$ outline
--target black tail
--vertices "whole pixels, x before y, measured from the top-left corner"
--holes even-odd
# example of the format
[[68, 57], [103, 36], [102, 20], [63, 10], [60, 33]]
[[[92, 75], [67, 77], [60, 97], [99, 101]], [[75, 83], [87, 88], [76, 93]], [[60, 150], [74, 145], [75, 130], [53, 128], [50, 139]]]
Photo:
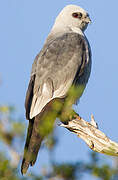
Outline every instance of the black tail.
[[26, 173], [29, 166], [29, 165], [33, 166], [35, 164], [37, 157], [39, 149], [41, 145], [41, 143], [43, 139], [39, 133], [39, 128], [38, 130], [39, 125], [39, 121], [40, 121], [38, 116], [37, 116], [31, 120], [29, 120], [29, 124], [28, 129], [26, 141], [24, 150], [24, 154], [22, 163], [21, 168], [21, 173], [24, 174]]
[[57, 111], [53, 110], [55, 111], [52, 110], [52, 105], [51, 107], [53, 101], [50, 101], [45, 107], [37, 116], [30, 120], [29, 121], [28, 133], [27, 134], [26, 142], [24, 150], [24, 154], [22, 163], [21, 168], [21, 173], [24, 174], [26, 173], [29, 166], [29, 165], [33, 166], [35, 163], [37, 158], [38, 152], [40, 148], [42, 140], [52, 132], [53, 130], [54, 123], [57, 116]]

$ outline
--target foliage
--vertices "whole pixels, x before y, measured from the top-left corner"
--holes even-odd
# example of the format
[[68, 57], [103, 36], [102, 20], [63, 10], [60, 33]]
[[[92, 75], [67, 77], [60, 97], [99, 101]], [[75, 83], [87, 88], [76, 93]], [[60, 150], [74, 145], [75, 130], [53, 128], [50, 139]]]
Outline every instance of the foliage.
[[[19, 167], [18, 169], [19, 161], [21, 156], [18, 151], [18, 147], [20, 147], [22, 142], [24, 141], [24, 130], [25, 128], [24, 123], [20, 118], [19, 120], [14, 118], [14, 111], [15, 111], [14, 107], [2, 106], [0, 108], [0, 179], [3, 180], [56, 180], [80, 180], [84, 174], [85, 173], [87, 173], [102, 180], [114, 180], [118, 179], [118, 175], [117, 177], [118, 172], [117, 168], [112, 168], [109, 164], [105, 163], [106, 164], [102, 163], [101, 162], [97, 153], [91, 153], [90, 156], [90, 162], [82, 162], [78, 161], [75, 163], [63, 163], [59, 164], [58, 162], [52, 161], [50, 171], [46, 171], [46, 168], [42, 173], [42, 175], [37, 176], [34, 174], [29, 174], [25, 177], [21, 176], [19, 172], [20, 172]], [[49, 151], [53, 151], [52, 150], [58, 142], [56, 136], [55, 138], [54, 134], [50, 134], [46, 142], [47, 148], [48, 146]]]

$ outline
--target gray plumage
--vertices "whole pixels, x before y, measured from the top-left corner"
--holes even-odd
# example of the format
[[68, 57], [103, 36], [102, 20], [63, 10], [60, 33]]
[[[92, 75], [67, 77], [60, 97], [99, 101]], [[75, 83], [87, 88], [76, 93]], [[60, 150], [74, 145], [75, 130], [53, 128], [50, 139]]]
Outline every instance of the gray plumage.
[[[42, 141], [44, 137], [39, 133], [38, 128], [42, 123], [42, 116], [48, 112], [49, 112], [51, 102], [58, 98], [62, 99], [66, 99], [68, 91], [73, 84], [78, 87], [82, 85], [83, 89], [81, 94], [77, 98], [79, 99], [82, 94], [85, 87], [88, 81], [90, 75], [91, 67], [91, 53], [89, 44], [85, 36], [82, 32], [85, 30], [85, 26], [89, 23], [87, 13], [81, 8], [77, 6], [72, 5], [66, 7], [59, 15], [56, 20], [56, 22], [53, 27], [51, 32], [48, 37], [41, 52], [36, 57], [32, 67], [31, 77], [26, 96], [25, 106], [26, 110], [26, 118], [29, 119], [29, 124], [28, 133], [25, 146], [24, 156], [21, 169], [22, 173], [26, 173], [29, 166], [34, 164]], [[69, 22], [67, 25], [59, 23], [57, 22], [63, 22], [59, 19], [62, 19], [61, 15], [68, 13], [72, 14], [79, 11], [84, 14], [84, 19], [79, 25], [80, 28], [74, 27], [74, 23]], [[86, 23], [82, 25], [83, 22], [87, 22]], [[74, 21], [72, 18], [72, 22]]]
[[[88, 65], [87, 59], [89, 55], [89, 54], [86, 53], [88, 49], [88, 45], [89, 44], [85, 43], [85, 38], [84, 38], [80, 35], [71, 31], [68, 33], [66, 33], [52, 41], [47, 45], [48, 44], [46, 44], [37, 58], [35, 63], [36, 65], [36, 69], [32, 69], [32, 76], [36, 75], [35, 80], [33, 92], [33, 98], [31, 108], [30, 117], [31, 119], [38, 114], [39, 114], [43, 107], [51, 100], [58, 97], [64, 97], [72, 83], [78, 69], [82, 69], [81, 70], [82, 73], [83, 68]], [[89, 73], [85, 74], [83, 85], [84, 84], [86, 84], [88, 80], [89, 74]], [[80, 72], [77, 73], [79, 73], [76, 81], [79, 81], [80, 77]]]

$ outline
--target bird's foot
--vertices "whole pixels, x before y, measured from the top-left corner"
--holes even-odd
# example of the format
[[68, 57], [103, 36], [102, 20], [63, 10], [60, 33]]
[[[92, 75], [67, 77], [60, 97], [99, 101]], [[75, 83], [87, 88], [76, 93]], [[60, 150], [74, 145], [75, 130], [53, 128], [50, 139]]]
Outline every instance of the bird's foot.
[[75, 114], [74, 116], [74, 120], [75, 119], [81, 120], [81, 116], [80, 118], [79, 114]]
[[65, 111], [61, 113], [60, 119], [63, 124], [68, 125], [68, 122], [74, 119], [75, 119], [76, 114], [75, 111], [71, 110], [69, 111]]

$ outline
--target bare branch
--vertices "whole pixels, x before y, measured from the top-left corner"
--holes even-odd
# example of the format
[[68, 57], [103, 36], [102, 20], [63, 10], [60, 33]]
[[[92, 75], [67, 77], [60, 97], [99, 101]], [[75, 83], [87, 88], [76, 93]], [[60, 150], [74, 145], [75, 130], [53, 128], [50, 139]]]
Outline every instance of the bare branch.
[[98, 126], [94, 119], [93, 114], [91, 117], [91, 121], [89, 122], [87, 122], [79, 116], [77, 115], [76, 114], [75, 119], [70, 120], [67, 125], [63, 124], [59, 125], [63, 127], [64, 127], [73, 132], [79, 137], [85, 141], [86, 143], [93, 151], [101, 153], [112, 156], [118, 156], [118, 143], [114, 142], [108, 138], [105, 134], [98, 129]]

